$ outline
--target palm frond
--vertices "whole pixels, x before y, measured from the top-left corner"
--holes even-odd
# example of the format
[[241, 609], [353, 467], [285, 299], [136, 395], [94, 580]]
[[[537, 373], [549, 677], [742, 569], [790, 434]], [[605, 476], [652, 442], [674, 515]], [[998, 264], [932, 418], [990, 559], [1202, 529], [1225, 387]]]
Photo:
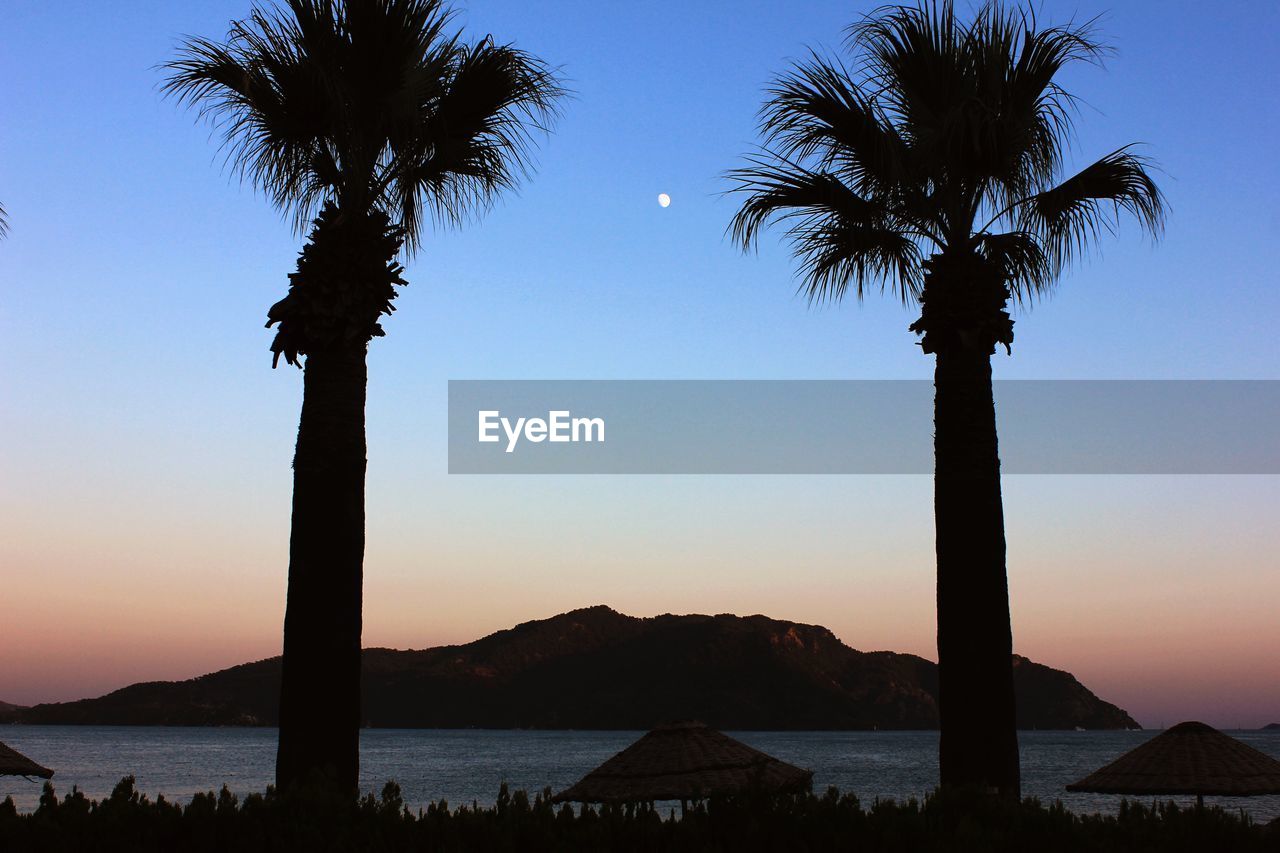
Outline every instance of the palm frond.
[[298, 20], [255, 8], [247, 21], [233, 22], [225, 45], [203, 38], [189, 38], [176, 59], [164, 65], [170, 73], [161, 91], [192, 107], [221, 134], [226, 161], [238, 176], [246, 178], [282, 209], [291, 210], [299, 227], [309, 220], [324, 193], [338, 188], [330, 172], [326, 186], [318, 186], [312, 165], [325, 160], [325, 143], [331, 135], [338, 96], [321, 63], [313, 60], [318, 45], [313, 35], [310, 57], [302, 46], [303, 30]]
[[998, 265], [1002, 271], [1013, 296], [1019, 303], [1029, 304], [1036, 295], [1047, 292], [1054, 282], [1056, 271], [1035, 234], [1021, 231], [999, 234], [982, 234], [977, 236], [977, 248], [984, 258]]
[[967, 82], [961, 71], [963, 31], [956, 18], [952, 0], [924, 2], [917, 6], [890, 6], [877, 9], [846, 29], [846, 44], [861, 57], [861, 71], [873, 91], [877, 91], [880, 103], [899, 125], [902, 132], [917, 145], [927, 142], [943, 125], [954, 104], [963, 99]]
[[[968, 24], [958, 19], [952, 0], [925, 0], [918, 5], [880, 9], [847, 29], [847, 43], [861, 57], [864, 80], [861, 89], [874, 92], [882, 111], [896, 125], [899, 136], [907, 141], [919, 174], [944, 187], [954, 216], [976, 214], [981, 204], [999, 208], [1049, 186], [1061, 165], [1064, 148], [1071, 140], [1075, 99], [1053, 80], [1065, 66], [1078, 62], [1098, 62], [1109, 49], [1096, 38], [1093, 22], [1041, 28], [1032, 14], [991, 2], [982, 5]], [[951, 229], [958, 231], [973, 223], [954, 222]]]
[[901, 184], [905, 177], [905, 147], [895, 128], [882, 113], [874, 99], [866, 94], [840, 62], [813, 54], [809, 61], [798, 64], [792, 72], [779, 77], [766, 93], [767, 101], [761, 112], [761, 129], [766, 144], [784, 158], [802, 161], [815, 159], [820, 168], [836, 171], [852, 186], [864, 193], [882, 193]]
[[1130, 153], [1127, 147], [1109, 154], [1053, 188], [1029, 197], [1019, 208], [1018, 217], [1023, 229], [1038, 235], [1055, 270], [1059, 270], [1084, 252], [1103, 232], [1114, 233], [1118, 226], [1121, 212], [1127, 212], [1136, 218], [1140, 226], [1155, 238], [1162, 234], [1166, 207], [1164, 197], [1148, 171], [1149, 162], [1146, 158]]
[[0, 204], [0, 238], [7, 236], [9, 229], [7, 214], [3, 206]]
[[965, 47], [975, 86], [975, 103], [982, 105], [970, 135], [973, 140], [974, 170], [982, 175], [990, 204], [1001, 207], [1049, 185], [1060, 170], [1064, 149], [1072, 139], [1076, 99], [1054, 81], [1063, 68], [1076, 62], [1099, 63], [1109, 49], [1095, 34], [1095, 21], [1040, 29], [1032, 12], [1006, 9], [993, 2], [982, 9], [969, 28]]
[[904, 302], [919, 295], [921, 257], [919, 248], [888, 208], [878, 202], [861, 197], [832, 174], [812, 171], [796, 163], [774, 158], [748, 157], [749, 166], [727, 174], [737, 185], [729, 191], [746, 195], [729, 228], [731, 239], [745, 250], [751, 249], [763, 228], [772, 223], [786, 223], [786, 235], [798, 260], [802, 277], [801, 291], [815, 302], [841, 299], [851, 285], [860, 299], [875, 281], [893, 290]]
[[[422, 112], [419, 128], [392, 143], [393, 156], [387, 169], [390, 206], [397, 211], [407, 235], [419, 235], [423, 209], [427, 207], [438, 222], [457, 223], [471, 210], [486, 208], [500, 191], [515, 186], [529, 174], [533, 134], [548, 131], [559, 113], [558, 102], [566, 93], [555, 71], [538, 59], [510, 45], [498, 45], [489, 39], [461, 49], [446, 88]], [[417, 245], [415, 236], [409, 242], [411, 249]]]

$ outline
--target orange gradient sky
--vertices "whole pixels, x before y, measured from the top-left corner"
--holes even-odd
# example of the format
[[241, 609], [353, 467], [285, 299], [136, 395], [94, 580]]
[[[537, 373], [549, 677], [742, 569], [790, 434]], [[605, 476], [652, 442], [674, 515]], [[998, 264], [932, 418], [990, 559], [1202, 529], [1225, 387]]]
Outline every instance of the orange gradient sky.
[[[366, 645], [412, 648], [466, 641], [525, 620], [602, 602], [632, 615], [696, 612], [756, 613], [826, 625], [855, 649], [896, 649], [934, 658], [929, 477], [433, 477], [420, 482], [409, 466], [375, 462], [366, 567]], [[1280, 595], [1269, 530], [1280, 487], [1272, 477], [1025, 477], [1005, 478], [1016, 649], [1033, 659], [1075, 673], [1086, 685], [1151, 727], [1196, 717], [1226, 727], [1262, 725], [1280, 708], [1274, 603]], [[178, 679], [278, 653], [286, 552], [288, 474], [276, 471], [262, 495], [186, 497], [179, 481], [96, 518], [5, 501], [3, 534], [9, 576], [4, 618], [7, 641], [0, 648], [0, 699], [25, 703], [92, 696], [138, 680]], [[86, 484], [83, 506], [110, 505], [113, 496]]]

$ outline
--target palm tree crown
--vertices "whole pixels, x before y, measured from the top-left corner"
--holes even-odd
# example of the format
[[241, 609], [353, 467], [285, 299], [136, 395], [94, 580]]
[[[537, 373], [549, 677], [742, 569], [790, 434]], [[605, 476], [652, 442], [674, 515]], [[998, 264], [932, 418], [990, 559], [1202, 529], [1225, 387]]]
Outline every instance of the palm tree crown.
[[193, 37], [169, 69], [164, 91], [196, 106], [221, 129], [230, 163], [293, 217], [299, 229], [319, 213], [286, 297], [269, 309], [267, 326], [280, 324], [271, 348], [275, 357], [300, 366], [299, 356], [333, 345], [361, 345], [384, 333], [378, 319], [392, 312], [403, 270], [394, 259], [403, 245], [411, 254], [421, 243], [426, 217], [455, 224], [471, 210], [484, 207], [527, 173], [530, 134], [547, 129], [563, 91], [555, 72], [533, 56], [487, 37], [472, 45], [448, 30], [452, 13], [441, 0], [287, 0], [282, 10], [255, 6], [246, 21], [234, 21], [225, 44]]
[[286, 11], [255, 6], [247, 20], [233, 22], [225, 45], [201, 38], [189, 38], [179, 58], [167, 64], [171, 74], [163, 90], [196, 106], [220, 128], [232, 164], [302, 226], [330, 199], [349, 214], [381, 210], [398, 222], [410, 252], [420, 245], [425, 212], [446, 222], [458, 222], [473, 206], [484, 206], [527, 173], [530, 132], [547, 129], [563, 90], [554, 71], [532, 55], [487, 37], [472, 45], [448, 30], [453, 13], [441, 0], [285, 0]]
[[[760, 117], [765, 149], [729, 175], [745, 198], [731, 225], [731, 235], [744, 249], [752, 246], [760, 230], [773, 221], [784, 221], [803, 274], [802, 288], [812, 300], [840, 299], [851, 286], [859, 298], [877, 281], [908, 302], [922, 298], [931, 265], [925, 255], [973, 256], [1000, 273], [1012, 297], [1023, 302], [1044, 291], [1100, 231], [1113, 229], [1124, 210], [1154, 234], [1162, 228], [1164, 202], [1141, 157], [1122, 147], [1060, 183], [1065, 145], [1071, 134], [1073, 99], [1053, 79], [1069, 63], [1099, 60], [1105, 52], [1088, 25], [1038, 29], [1033, 17], [989, 2], [967, 25], [957, 20], [951, 1], [885, 9], [848, 29], [847, 44], [857, 61], [856, 74], [840, 61], [815, 55], [775, 81]], [[1008, 345], [1013, 334], [996, 336]]]

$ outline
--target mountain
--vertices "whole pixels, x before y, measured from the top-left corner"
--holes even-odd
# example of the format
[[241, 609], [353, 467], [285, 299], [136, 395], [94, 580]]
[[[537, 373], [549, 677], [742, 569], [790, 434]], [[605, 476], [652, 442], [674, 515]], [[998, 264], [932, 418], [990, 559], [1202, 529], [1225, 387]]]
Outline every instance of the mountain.
[[[519, 625], [465, 645], [406, 651], [373, 648], [363, 651], [365, 723], [372, 727], [646, 729], [669, 719], [696, 718], [716, 728], [734, 730], [932, 729], [937, 725], [937, 665], [911, 654], [854, 651], [823, 627], [754, 616], [667, 615], [637, 619], [599, 605]], [[205, 725], [275, 725], [281, 659], [275, 658], [237, 666], [187, 681], [139, 683], [95, 699], [41, 705], [0, 713], [0, 720], [45, 724]], [[1097, 698], [1072, 676], [1015, 655], [1014, 670], [1020, 728], [1099, 729], [1139, 728], [1126, 712]]]
[[2, 701], [0, 701], [0, 714], [22, 710], [26, 707]]
[[1275, 723], [1269, 723], [1262, 727], [1262, 730], [1273, 731], [1280, 730], [1280, 722]]

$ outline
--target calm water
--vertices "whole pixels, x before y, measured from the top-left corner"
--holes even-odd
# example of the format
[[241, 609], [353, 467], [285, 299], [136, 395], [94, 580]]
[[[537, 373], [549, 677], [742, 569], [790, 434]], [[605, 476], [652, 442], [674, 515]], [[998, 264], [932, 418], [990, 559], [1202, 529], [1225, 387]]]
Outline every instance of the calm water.
[[[76, 785], [93, 799], [105, 796], [123, 775], [134, 774], [140, 790], [151, 796], [162, 793], [171, 801], [186, 801], [196, 792], [227, 787], [239, 794], [263, 790], [273, 777], [276, 736], [275, 729], [120, 727], [0, 726], [0, 740], [56, 771], [54, 785], [61, 794]], [[452, 804], [469, 803], [493, 804], [501, 781], [533, 793], [547, 787], [559, 791], [637, 739], [639, 732], [436, 730], [365, 730], [362, 734], [362, 789], [377, 792], [388, 778], [400, 783], [406, 802], [415, 808], [442, 798]], [[936, 732], [734, 732], [739, 740], [796, 765], [814, 770], [815, 791], [834, 785], [863, 799], [919, 797], [937, 785]], [[1157, 734], [1150, 732], [1024, 732], [1020, 734], [1024, 794], [1046, 801], [1060, 799], [1074, 811], [1111, 811], [1118, 805], [1119, 797], [1067, 793], [1062, 788]], [[1208, 802], [1247, 810], [1259, 822], [1280, 816], [1280, 796], [1243, 799], [1210, 798]], [[16, 777], [0, 777], [0, 798], [11, 794], [21, 810], [34, 810], [42, 785]], [[1230, 734], [1268, 754], [1280, 759], [1280, 732], [1243, 731]], [[1173, 798], [1189, 804], [1193, 798]]]

